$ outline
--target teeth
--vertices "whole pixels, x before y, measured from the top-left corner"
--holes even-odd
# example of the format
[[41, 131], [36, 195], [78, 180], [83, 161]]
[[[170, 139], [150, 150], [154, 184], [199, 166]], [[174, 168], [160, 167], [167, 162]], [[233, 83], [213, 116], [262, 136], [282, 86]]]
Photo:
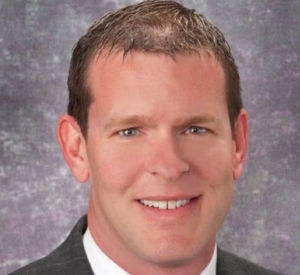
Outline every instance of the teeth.
[[160, 201], [159, 204], [158, 208], [161, 209], [167, 209], [167, 202], [163, 201]]
[[158, 208], [163, 210], [170, 209], [170, 210], [178, 208], [183, 206], [189, 203], [190, 201], [190, 199], [182, 199], [184, 200], [170, 201], [158, 201], [144, 200], [140, 200], [140, 203], [144, 205], [149, 207], [153, 207]]
[[182, 206], [182, 200], [178, 200], [177, 202], [176, 200], [176, 207], [178, 207]]
[[176, 207], [176, 201], [168, 201], [168, 209], [175, 209]]

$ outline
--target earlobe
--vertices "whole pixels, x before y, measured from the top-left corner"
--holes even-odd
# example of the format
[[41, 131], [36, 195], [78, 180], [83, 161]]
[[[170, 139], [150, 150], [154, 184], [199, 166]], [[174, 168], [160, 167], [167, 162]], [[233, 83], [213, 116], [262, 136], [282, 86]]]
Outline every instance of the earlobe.
[[242, 175], [245, 161], [248, 148], [248, 117], [246, 109], [242, 109], [236, 121], [235, 126], [233, 137], [234, 144], [233, 161], [233, 176], [234, 180], [236, 180]]
[[72, 172], [74, 177], [77, 181], [82, 183], [87, 181], [89, 176], [88, 163], [86, 155], [86, 143], [84, 138], [81, 133], [80, 128], [76, 121], [73, 117], [68, 115], [63, 115], [59, 120], [57, 130], [57, 135], [60, 146], [65, 160]]

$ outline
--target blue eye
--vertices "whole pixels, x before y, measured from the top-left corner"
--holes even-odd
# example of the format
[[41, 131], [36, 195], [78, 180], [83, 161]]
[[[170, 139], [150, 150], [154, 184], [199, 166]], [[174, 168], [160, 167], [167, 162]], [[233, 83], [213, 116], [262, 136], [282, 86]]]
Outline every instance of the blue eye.
[[195, 126], [191, 126], [188, 130], [188, 133], [193, 134], [197, 134], [195, 135], [199, 134], [202, 134], [207, 132], [207, 129], [202, 127]]
[[130, 129], [125, 129], [120, 131], [119, 134], [124, 137], [129, 137], [136, 136], [138, 131], [136, 130], [138, 129], [132, 128], [128, 128]]

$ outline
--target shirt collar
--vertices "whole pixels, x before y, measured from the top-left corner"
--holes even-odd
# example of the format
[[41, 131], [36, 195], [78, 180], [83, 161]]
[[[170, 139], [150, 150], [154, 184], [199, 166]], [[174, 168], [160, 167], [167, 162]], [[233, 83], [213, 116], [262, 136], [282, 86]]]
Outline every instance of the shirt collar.
[[[105, 274], [108, 275], [130, 275], [120, 267], [114, 262], [98, 247], [93, 238], [88, 227], [84, 234], [83, 239], [83, 243], [84, 247], [88, 260], [95, 275]], [[216, 275], [217, 254], [217, 250], [215, 245], [213, 256], [211, 260], [204, 270], [202, 271], [200, 275]]]

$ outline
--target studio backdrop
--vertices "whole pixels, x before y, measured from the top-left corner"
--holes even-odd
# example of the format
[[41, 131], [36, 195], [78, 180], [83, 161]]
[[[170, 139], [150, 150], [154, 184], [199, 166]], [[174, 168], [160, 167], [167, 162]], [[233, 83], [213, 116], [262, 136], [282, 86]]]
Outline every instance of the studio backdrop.
[[[67, 111], [67, 74], [72, 48], [78, 39], [93, 22], [105, 13], [135, 2], [123, 0], [118, 1], [98, 0], [0, 0], [0, 229], [0, 274], [5, 274], [49, 253], [62, 242], [79, 217], [87, 211], [89, 184], [76, 183], [62, 157], [56, 138], [56, 127], [59, 116]], [[274, 270], [289, 274], [300, 274], [300, 268], [300, 126], [300, 1], [296, 0], [227, 0], [182, 0], [181, 3], [206, 15], [222, 30], [230, 45], [241, 74], [244, 104], [249, 113], [250, 135], [250, 144], [245, 174], [235, 185], [235, 196], [230, 214], [218, 236], [219, 246]]]

